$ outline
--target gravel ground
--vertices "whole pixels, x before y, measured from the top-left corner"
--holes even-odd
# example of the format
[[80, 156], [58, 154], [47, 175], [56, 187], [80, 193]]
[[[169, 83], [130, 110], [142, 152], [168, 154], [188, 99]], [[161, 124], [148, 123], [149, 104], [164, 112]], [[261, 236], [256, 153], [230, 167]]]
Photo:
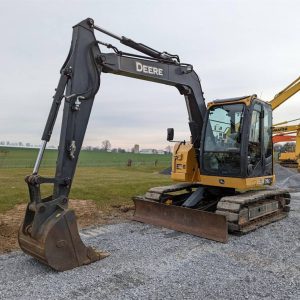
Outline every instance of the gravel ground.
[[259, 229], [244, 236], [231, 236], [227, 245], [160, 228], [135, 222], [121, 223], [82, 230], [81, 234], [84, 241], [93, 246], [111, 252], [111, 256], [103, 260], [93, 264], [61, 273], [57, 273], [21, 252], [15, 252], [0, 256], [0, 299], [159, 299], [300, 299], [300, 193], [292, 195], [291, 211], [288, 218]]
[[275, 164], [274, 170], [276, 177], [276, 186], [282, 188], [299, 188], [300, 184], [300, 173], [297, 172], [297, 169], [293, 168], [287, 168], [283, 167], [278, 164]]

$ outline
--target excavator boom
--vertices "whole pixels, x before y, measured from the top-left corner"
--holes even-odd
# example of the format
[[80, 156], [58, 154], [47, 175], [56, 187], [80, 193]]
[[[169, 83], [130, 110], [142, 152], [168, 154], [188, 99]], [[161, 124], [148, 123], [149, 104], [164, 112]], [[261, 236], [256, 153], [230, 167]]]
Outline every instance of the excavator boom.
[[277, 94], [276, 94], [274, 98], [270, 101], [269, 102], [272, 107], [273, 111], [274, 110], [284, 103], [286, 101], [291, 97], [297, 93], [300, 89], [300, 75], [298, 78], [294, 80], [294, 81], [281, 91]]

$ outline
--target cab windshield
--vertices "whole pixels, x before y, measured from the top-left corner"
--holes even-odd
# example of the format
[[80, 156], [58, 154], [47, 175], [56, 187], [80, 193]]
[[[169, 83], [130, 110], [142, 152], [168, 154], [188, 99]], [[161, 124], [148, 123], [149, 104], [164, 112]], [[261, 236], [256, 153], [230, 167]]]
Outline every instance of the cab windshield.
[[244, 106], [243, 104], [230, 104], [226, 105], [221, 105], [213, 107], [209, 111], [209, 117], [207, 126], [206, 130], [204, 150], [214, 152], [239, 152], [240, 148], [241, 136], [241, 125], [243, 116]]
[[238, 104], [229, 104], [214, 106], [209, 111], [209, 116], [205, 134], [203, 164], [204, 171], [208, 174], [212, 174], [228, 176], [234, 175], [235, 176], [239, 176], [241, 169], [240, 157], [241, 139], [242, 135], [241, 134], [244, 111], [244, 104], [236, 103]]

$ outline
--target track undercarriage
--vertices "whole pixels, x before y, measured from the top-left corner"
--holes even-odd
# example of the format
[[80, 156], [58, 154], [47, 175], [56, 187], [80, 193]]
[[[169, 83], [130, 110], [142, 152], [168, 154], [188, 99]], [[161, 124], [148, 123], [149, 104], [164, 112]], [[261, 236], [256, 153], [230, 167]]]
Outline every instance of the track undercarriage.
[[242, 192], [244, 193], [237, 192], [232, 189], [226, 189], [204, 186], [198, 184], [182, 183], [169, 186], [151, 188], [144, 196], [138, 196], [133, 198], [136, 207], [134, 220], [161, 226], [206, 238], [222, 242], [226, 242], [228, 238], [228, 231], [243, 234], [265, 225], [281, 219], [288, 215], [290, 199], [290, 195], [286, 189], [270, 189]]

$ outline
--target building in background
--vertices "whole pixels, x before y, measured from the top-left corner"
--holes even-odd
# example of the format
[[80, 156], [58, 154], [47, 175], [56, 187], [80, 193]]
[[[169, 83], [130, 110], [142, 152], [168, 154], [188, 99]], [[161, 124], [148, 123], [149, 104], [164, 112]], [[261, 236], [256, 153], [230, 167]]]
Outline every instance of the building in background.
[[157, 150], [155, 149], [141, 149], [139, 153], [144, 154], [157, 154]]
[[133, 151], [131, 152], [135, 153], [139, 153], [139, 145], [137, 144], [135, 144], [133, 148]]

